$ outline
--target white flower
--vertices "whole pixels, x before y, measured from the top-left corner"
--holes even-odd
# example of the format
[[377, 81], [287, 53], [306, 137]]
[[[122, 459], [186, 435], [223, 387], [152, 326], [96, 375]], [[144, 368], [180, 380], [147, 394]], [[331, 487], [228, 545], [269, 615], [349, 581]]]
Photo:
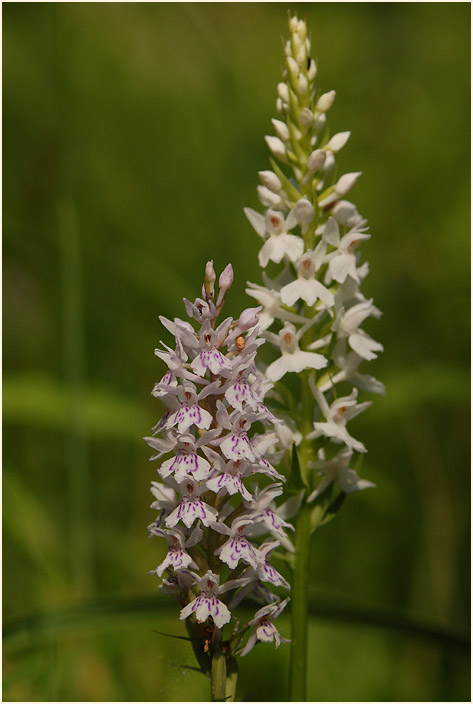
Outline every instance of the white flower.
[[230, 589], [246, 584], [248, 580], [244, 579], [234, 580], [220, 586], [219, 583], [220, 577], [209, 570], [202, 578], [193, 573], [200, 587], [201, 591], [200, 595], [188, 604], [180, 611], [180, 617], [182, 621], [194, 613], [198, 622], [201, 623], [207, 620], [211, 616], [219, 629], [231, 620], [231, 613], [226, 605], [217, 598], [218, 595]]
[[[251, 502], [244, 502], [247, 507], [254, 522], [262, 522], [267, 530], [278, 537], [282, 541], [287, 540], [287, 536], [283, 529], [284, 528], [295, 530], [291, 524], [285, 521], [278, 511], [273, 503], [274, 499], [283, 493], [282, 484], [277, 483], [266, 486], [261, 492], [257, 488]], [[261, 533], [261, 529], [258, 526], [255, 531]]]
[[244, 406], [248, 405], [255, 411], [257, 407], [257, 401], [248, 379], [251, 369], [238, 366], [234, 368], [231, 378], [228, 381], [222, 388], [225, 398], [231, 407], [243, 412]]
[[183, 484], [181, 490], [184, 494], [181, 502], [165, 520], [166, 527], [173, 528], [181, 520], [187, 528], [190, 528], [196, 519], [200, 519], [204, 526], [209, 526], [210, 523], [216, 521], [218, 511], [201, 500], [199, 495], [206, 490], [205, 484], [199, 488], [199, 485], [191, 479], [187, 479]]
[[331, 275], [338, 283], [343, 284], [349, 274], [359, 284], [360, 280], [357, 269], [357, 256], [354, 248], [362, 241], [369, 239], [370, 235], [360, 225], [364, 225], [363, 221], [358, 225], [347, 233], [341, 240], [340, 238], [338, 225], [333, 218], [330, 218], [331, 222], [331, 226], [324, 238], [328, 243], [336, 248], [337, 252], [330, 254], [329, 269]]
[[212, 524], [212, 528], [221, 533], [229, 536], [229, 539], [219, 548], [214, 552], [218, 557], [232, 569], [236, 568], [241, 558], [256, 570], [260, 564], [264, 564], [264, 557], [251, 543], [246, 536], [247, 531], [250, 529], [253, 523], [253, 519], [244, 516], [236, 519], [232, 522], [231, 528], [223, 523], [217, 523]]
[[[221, 424], [232, 431], [218, 440], [217, 442], [220, 446], [223, 453], [227, 459], [234, 460], [244, 459], [254, 461], [255, 455], [247, 435], [250, 425], [248, 420], [241, 412], [232, 413], [229, 417], [221, 402], [217, 402], [222, 416]], [[223, 414], [226, 414], [226, 419], [223, 418]]]
[[201, 540], [202, 536], [202, 532], [198, 526], [187, 540], [182, 530], [178, 528], [164, 530], [160, 529], [150, 530], [154, 534], [163, 537], [167, 540], [169, 546], [169, 550], [163, 562], [154, 570], [150, 574], [156, 573], [160, 577], [168, 567], [172, 567], [176, 571], [190, 566], [196, 568], [197, 566], [192, 559], [184, 549], [186, 547], [191, 547]]
[[344, 443], [349, 447], [359, 452], [366, 452], [365, 446], [350, 435], [346, 428], [347, 421], [359, 414], [371, 405], [371, 401], [358, 404], [356, 402], [358, 392], [355, 388], [349, 396], [338, 398], [329, 407], [323, 393], [315, 385], [310, 378], [309, 383], [321, 410], [327, 422], [314, 422], [314, 430], [306, 436], [306, 439], [311, 439], [319, 437], [323, 435], [330, 438], [335, 442]]
[[151, 392], [153, 396], [157, 397], [164, 396], [167, 392], [168, 387], [175, 387], [178, 385], [178, 381], [172, 371], [169, 370], [155, 386]]
[[210, 448], [204, 448], [205, 453], [213, 465], [215, 472], [211, 479], [206, 482], [207, 488], [216, 493], [223, 495], [227, 493], [231, 495], [239, 494], [247, 500], [251, 500], [251, 495], [244, 485], [241, 478], [251, 471], [246, 460], [231, 460], [226, 463], [219, 454]]
[[353, 453], [353, 449], [346, 447], [330, 460], [325, 460], [323, 450], [319, 451], [319, 456], [322, 458], [315, 462], [309, 463], [310, 467], [316, 469], [320, 475], [324, 475], [324, 477], [315, 491], [311, 493], [307, 500], [308, 502], [312, 501], [326, 489], [333, 481], [338, 485], [342, 492], [348, 494], [375, 487], [373, 483], [359, 478], [355, 470], [351, 469], [349, 466]]
[[292, 261], [296, 261], [303, 251], [304, 247], [303, 240], [298, 236], [288, 234], [288, 230], [293, 229], [297, 223], [297, 219], [293, 209], [285, 219], [282, 212], [269, 209], [265, 216], [249, 208], [245, 208], [244, 212], [250, 223], [258, 234], [264, 238], [269, 234], [269, 237], [258, 254], [261, 267], [265, 268], [270, 260], [279, 264], [286, 255]]
[[[346, 354], [346, 340], [338, 340], [333, 352], [333, 358], [340, 371], [331, 376], [325, 383], [320, 386], [320, 390], [324, 393], [331, 389], [334, 385], [343, 381], [349, 381], [358, 388], [371, 393], [385, 394], [385, 388], [384, 384], [371, 375], [361, 374], [358, 372], [358, 368], [363, 359], [356, 353], [352, 351]], [[274, 429], [278, 432], [278, 425]]]
[[200, 377], [204, 377], [208, 368], [215, 375], [220, 374], [225, 371], [230, 372], [232, 367], [230, 360], [223, 355], [218, 348], [219, 343], [225, 336], [232, 320], [229, 318], [222, 323], [217, 330], [213, 330], [209, 321], [207, 319], [202, 326], [200, 333], [200, 352], [192, 361], [191, 366], [195, 373]]
[[[329, 270], [330, 277], [342, 285], [349, 275], [359, 284], [360, 280], [359, 272], [357, 269], [357, 256], [355, 248], [359, 242], [370, 238], [370, 236], [363, 227], [366, 221], [362, 221], [341, 239], [339, 231], [339, 225], [333, 217], [330, 216], [324, 228], [322, 238], [315, 250], [315, 266], [318, 270], [324, 261], [329, 261]], [[331, 252], [326, 258], [326, 250], [329, 245], [336, 248], [336, 252]]]
[[326, 287], [315, 278], [315, 265], [314, 254], [311, 250], [307, 250], [298, 261], [297, 268], [298, 278], [282, 288], [280, 292], [281, 300], [285, 305], [292, 306], [296, 301], [301, 299], [305, 301], [308, 306], [313, 306], [318, 299], [322, 300], [328, 308], [334, 306], [334, 296]]
[[280, 380], [287, 372], [300, 372], [307, 368], [320, 369], [326, 367], [328, 363], [327, 359], [320, 354], [312, 352], [303, 351], [299, 349], [298, 338], [295, 327], [290, 323], [286, 323], [279, 333], [279, 345], [282, 355], [269, 366], [266, 371], [267, 378], [274, 382]]
[[246, 289], [246, 293], [256, 299], [263, 307], [263, 311], [259, 317], [259, 327], [260, 331], [266, 330], [273, 322], [275, 318], [282, 320], [288, 320], [295, 323], [303, 323], [307, 322], [306, 318], [286, 310], [282, 307], [282, 303], [280, 293], [272, 289], [248, 282], [249, 288]]
[[190, 477], [198, 481], [204, 479], [209, 476], [211, 469], [209, 462], [201, 456], [197, 454], [196, 450], [203, 444], [216, 436], [214, 431], [209, 431], [196, 441], [192, 435], [188, 434], [182, 435], [178, 440], [175, 449], [176, 455], [163, 463], [158, 471], [161, 477], [166, 478], [174, 473], [174, 479], [179, 483], [187, 477]]
[[197, 395], [194, 384], [189, 383], [185, 386], [180, 386], [174, 389], [180, 401], [180, 406], [177, 411], [170, 415], [164, 428], [169, 429], [177, 425], [180, 434], [184, 433], [193, 425], [201, 429], [208, 429], [212, 421], [212, 417], [210, 413], [198, 405], [198, 400], [203, 397], [206, 392], [208, 387], [204, 389]]
[[264, 642], [275, 642], [276, 648], [278, 648], [281, 642], [291, 642], [281, 636], [272, 622], [282, 611], [289, 601], [289, 597], [282, 602], [278, 602], [265, 606], [256, 613], [254, 619], [249, 622], [249, 625], [253, 626], [253, 630], [241, 655], [243, 658], [252, 649], [258, 640]]
[[[275, 568], [269, 562], [272, 553], [280, 544], [279, 539], [275, 541], [265, 542], [259, 548], [259, 554], [263, 556], [264, 560], [257, 568], [255, 572], [257, 577], [262, 581], [270, 583], [277, 587], [281, 586], [287, 589], [291, 589], [290, 585]], [[244, 576], [249, 576], [250, 572], [248, 571]]]
[[332, 326], [332, 330], [336, 331], [338, 339], [348, 338], [348, 342], [350, 346], [362, 359], [370, 360], [377, 358], [376, 352], [384, 351], [382, 344], [374, 340], [364, 331], [359, 329], [359, 325], [368, 317], [376, 313], [372, 300], [367, 300], [353, 306], [346, 311], [343, 307], [339, 310], [337, 317]]

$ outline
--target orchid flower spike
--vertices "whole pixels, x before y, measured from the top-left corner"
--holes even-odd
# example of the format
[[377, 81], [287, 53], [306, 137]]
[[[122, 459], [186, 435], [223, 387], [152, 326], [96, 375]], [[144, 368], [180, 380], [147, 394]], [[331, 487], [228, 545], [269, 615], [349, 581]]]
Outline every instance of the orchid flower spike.
[[[264, 496], [264, 475], [272, 473], [285, 482], [264, 456], [274, 442], [273, 426], [280, 422], [265, 405], [264, 398], [269, 385], [257, 368], [256, 356], [264, 339], [258, 336], [260, 306], [244, 310], [236, 321], [226, 317], [219, 325], [218, 318], [233, 280], [233, 269], [229, 264], [218, 278], [218, 295], [213, 291], [217, 277], [211, 260], [206, 266], [201, 299], [184, 302], [191, 321], [160, 319], [175, 338], [175, 348], [157, 349], [157, 356], [169, 367], [152, 391], [164, 406], [164, 415], [153, 428], [154, 436], [145, 438], [156, 454], [151, 458], [161, 460], [158, 469], [159, 481], [152, 481], [153, 507], [159, 513], [149, 528], [150, 535], [163, 539], [167, 545], [167, 554], [152, 572], [162, 580], [162, 590], [175, 596], [180, 608], [180, 617], [195, 641], [199, 663], [206, 674], [222, 640], [222, 630], [232, 623], [236, 625], [238, 616], [229, 609], [228, 602], [237, 604], [261, 590], [262, 580], [279, 589], [289, 589], [289, 582], [271, 564], [271, 549], [263, 539], [275, 529], [266, 511], [257, 512], [258, 496]], [[253, 624], [252, 620], [244, 629], [228, 628], [229, 647], [226, 657], [232, 658], [243, 649], [242, 639]], [[264, 592], [266, 603], [274, 603], [278, 597], [266, 585]], [[205, 636], [211, 628], [211, 640]], [[272, 607], [271, 618], [276, 616]]]

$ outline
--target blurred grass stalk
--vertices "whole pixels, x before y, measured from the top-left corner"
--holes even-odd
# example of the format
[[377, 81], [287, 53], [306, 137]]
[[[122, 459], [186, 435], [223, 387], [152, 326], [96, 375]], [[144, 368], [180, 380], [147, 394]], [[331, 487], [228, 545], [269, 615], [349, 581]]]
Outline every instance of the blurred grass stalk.
[[63, 318], [63, 352], [67, 391], [67, 406], [68, 424], [66, 442], [66, 457], [69, 486], [71, 550], [71, 569], [73, 582], [83, 596], [91, 591], [92, 580], [89, 518], [89, 475], [84, 395], [85, 373], [85, 347], [83, 331], [83, 318], [80, 240], [78, 217], [71, 198], [64, 196], [57, 202], [57, 223], [61, 257]]
[[71, 158], [67, 146], [72, 102], [70, 98], [67, 77], [67, 62], [66, 47], [70, 46], [66, 34], [66, 21], [67, 3], [58, 3], [53, 6], [54, 18], [54, 81], [56, 104], [59, 161], [57, 176], [55, 212], [60, 256], [61, 279], [63, 364], [66, 381], [67, 403], [66, 460], [69, 486], [71, 575], [74, 585], [82, 596], [91, 592], [92, 580], [89, 517], [89, 484], [84, 395], [85, 369], [85, 346], [83, 328], [83, 307], [80, 232], [78, 214], [71, 194]]

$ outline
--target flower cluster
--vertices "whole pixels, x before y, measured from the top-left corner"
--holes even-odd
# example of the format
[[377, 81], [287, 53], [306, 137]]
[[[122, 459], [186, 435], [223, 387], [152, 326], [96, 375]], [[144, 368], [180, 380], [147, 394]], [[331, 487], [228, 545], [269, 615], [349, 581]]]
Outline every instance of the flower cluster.
[[184, 299], [186, 311], [191, 321], [159, 319], [176, 340], [173, 349], [163, 343], [155, 354], [166, 363], [168, 370], [151, 391], [164, 405], [166, 411], [146, 440], [156, 453], [151, 459], [163, 459], [158, 470], [160, 481], [152, 481], [153, 507], [158, 512], [156, 520], [149, 527], [150, 534], [164, 538], [168, 547], [166, 556], [153, 572], [163, 579], [161, 589], [174, 595], [181, 607], [180, 617], [194, 634], [211, 633], [210, 642], [221, 641], [221, 629], [232, 620], [232, 610], [247, 596], [265, 604], [251, 621], [233, 632], [229, 641], [233, 655], [243, 649], [242, 637], [249, 630], [251, 634], [242, 654], [246, 654], [257, 641], [274, 641], [278, 647], [282, 639], [272, 622], [287, 603], [270, 591], [270, 587], [289, 588], [289, 584], [271, 563], [272, 552], [282, 543], [290, 544], [286, 531], [293, 528], [283, 517], [274, 502], [281, 495], [283, 478], [265, 456], [278, 439], [274, 429], [280, 422], [265, 405], [264, 398], [272, 386], [256, 369], [255, 358], [263, 339], [258, 336], [259, 307], [244, 310], [236, 322], [230, 317], [216, 324], [234, 275], [230, 264], [219, 277], [218, 296], [214, 290], [216, 279], [213, 263], [208, 262], [201, 297], [192, 302]]
[[[311, 501], [334, 481], [345, 494], [374, 485], [360, 479], [349, 466], [353, 453], [366, 453], [366, 447], [347, 431], [347, 422], [370, 406], [370, 402], [357, 403], [358, 390], [384, 394], [384, 386], [373, 377], [359, 372], [361, 363], [374, 359], [383, 348], [361, 326], [370, 317], [378, 317], [382, 314], [359, 289], [368, 272], [368, 263], [361, 263], [359, 245], [370, 238], [366, 221], [346, 197], [360, 176], [359, 171], [336, 176], [336, 157], [351, 135], [347, 131], [328, 136], [327, 113], [335, 100], [335, 90], [320, 94], [315, 87], [316, 67], [311, 50], [305, 22], [292, 16], [289, 21], [290, 37], [286, 44], [284, 81], [278, 85], [277, 110], [280, 118], [271, 120], [276, 134], [265, 138], [272, 155], [272, 170], [261, 171], [258, 195], [265, 212], [245, 208], [245, 215], [263, 243], [259, 253], [260, 266], [271, 271], [263, 273], [264, 286], [248, 283], [247, 293], [261, 304], [260, 328], [278, 352], [275, 360], [266, 368], [265, 375], [280, 392], [279, 401], [287, 404], [288, 388], [284, 392], [279, 383], [287, 374], [299, 373], [302, 386], [297, 400], [292, 403], [291, 416], [298, 415], [301, 426], [310, 411], [309, 426], [302, 435], [293, 432], [280, 439], [282, 448], [302, 442], [311, 443], [308, 466], [316, 470], [308, 481]], [[338, 454], [332, 444], [344, 446]], [[318, 475], [324, 477], [317, 487]]]

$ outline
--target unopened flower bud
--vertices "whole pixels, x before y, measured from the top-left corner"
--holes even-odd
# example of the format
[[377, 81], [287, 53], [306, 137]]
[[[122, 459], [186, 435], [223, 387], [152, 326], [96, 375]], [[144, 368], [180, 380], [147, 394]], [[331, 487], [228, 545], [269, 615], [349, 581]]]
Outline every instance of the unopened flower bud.
[[284, 104], [282, 100], [278, 97], [276, 101], [276, 109], [278, 113], [283, 114], [283, 108]]
[[314, 123], [314, 127], [315, 131], [319, 133], [323, 131], [325, 128], [327, 120], [325, 113], [321, 113], [316, 119]]
[[297, 55], [303, 43], [301, 39], [297, 33], [294, 33], [292, 37], [293, 44], [294, 48], [294, 52], [297, 57]]
[[292, 55], [292, 49], [291, 45], [290, 40], [287, 40], [286, 42], [284, 52], [285, 50], [285, 55], [288, 56]]
[[361, 172], [353, 172], [342, 175], [336, 184], [335, 187], [336, 192], [340, 195], [344, 195], [348, 193], [354, 185], [361, 174]]
[[308, 87], [308, 82], [306, 76], [302, 73], [300, 73], [298, 79], [298, 90], [300, 95], [304, 95], [307, 93]]
[[322, 112], [325, 112], [329, 110], [335, 100], [336, 92], [335, 90], [332, 90], [323, 94], [319, 99], [316, 104], [316, 108]]
[[288, 68], [293, 78], [297, 77], [299, 73], [299, 66], [295, 59], [291, 56], [287, 57], [287, 62]]
[[278, 177], [275, 173], [269, 170], [261, 171], [258, 174], [262, 184], [272, 191], [276, 193], [280, 191], [282, 187], [282, 183]]
[[308, 128], [312, 124], [314, 116], [312, 112], [309, 108], [303, 108], [303, 109], [300, 113], [299, 118], [301, 126]]
[[296, 59], [298, 64], [301, 68], [305, 68], [307, 65], [307, 59], [308, 57], [307, 52], [307, 48], [305, 44], [306, 43], [302, 43], [296, 54]]
[[314, 209], [312, 205], [309, 200], [305, 196], [296, 203], [294, 210], [294, 214], [298, 222], [305, 224], [307, 224], [311, 222], [314, 216]]
[[289, 91], [288, 87], [286, 83], [280, 82], [277, 87], [278, 96], [280, 97], [283, 102], [288, 103], [289, 103]]
[[262, 309], [262, 305], [258, 307], [245, 309], [241, 314], [238, 320], [238, 327], [241, 332], [245, 332], [256, 325], [259, 320], [259, 313]]
[[276, 119], [272, 119], [271, 121], [276, 133], [279, 138], [284, 141], [288, 141], [290, 137], [289, 130], [285, 122]]
[[326, 146], [327, 150], [335, 153], [339, 152], [346, 144], [349, 138], [351, 133], [348, 131], [342, 132], [336, 134], [331, 138]]
[[326, 160], [327, 154], [324, 149], [317, 149], [312, 152], [308, 159], [307, 166], [309, 171], [314, 172], [321, 168]]
[[331, 153], [326, 155], [328, 156], [327, 157], [321, 169], [325, 177], [331, 176], [334, 170], [335, 166], [335, 159], [334, 155]]
[[258, 185], [257, 187], [258, 197], [263, 206], [270, 207], [275, 207], [281, 205], [281, 197], [266, 187], [267, 186]]
[[231, 264], [228, 264], [225, 268], [220, 275], [219, 280], [219, 292], [217, 301], [216, 305], [219, 306], [222, 304], [225, 295], [227, 291], [231, 286], [233, 282], [233, 269]]
[[286, 153], [286, 149], [284, 144], [278, 137], [270, 136], [265, 136], [265, 140], [268, 146], [272, 153], [275, 157], [285, 161], [287, 157]]
[[296, 33], [298, 30], [298, 26], [299, 22], [297, 17], [296, 16], [292, 16], [289, 21], [289, 28], [291, 33]]
[[297, 31], [300, 37], [303, 41], [306, 39], [307, 35], [307, 28], [306, 24], [303, 20], [299, 20], [297, 27]]
[[323, 165], [322, 170], [325, 175], [329, 175], [333, 172], [335, 165], [335, 157], [333, 153], [328, 153], [326, 157], [326, 159]]
[[213, 260], [209, 260], [206, 265], [204, 283], [204, 289], [206, 298], [210, 300], [213, 299], [214, 290], [214, 286], [216, 279], [216, 274], [213, 265]]
[[340, 225], [349, 227], [353, 227], [359, 224], [363, 219], [354, 204], [346, 200], [341, 200], [336, 202], [331, 210], [331, 214]]
[[353, 173], [343, 174], [333, 188], [335, 189], [325, 198], [319, 202], [320, 207], [324, 208], [336, 201], [339, 197], [348, 193], [354, 185], [356, 181], [361, 174], [361, 172], [351, 172]]
[[315, 79], [317, 71], [316, 63], [315, 63], [314, 59], [311, 59], [310, 62], [307, 74], [309, 81], [313, 81]]

